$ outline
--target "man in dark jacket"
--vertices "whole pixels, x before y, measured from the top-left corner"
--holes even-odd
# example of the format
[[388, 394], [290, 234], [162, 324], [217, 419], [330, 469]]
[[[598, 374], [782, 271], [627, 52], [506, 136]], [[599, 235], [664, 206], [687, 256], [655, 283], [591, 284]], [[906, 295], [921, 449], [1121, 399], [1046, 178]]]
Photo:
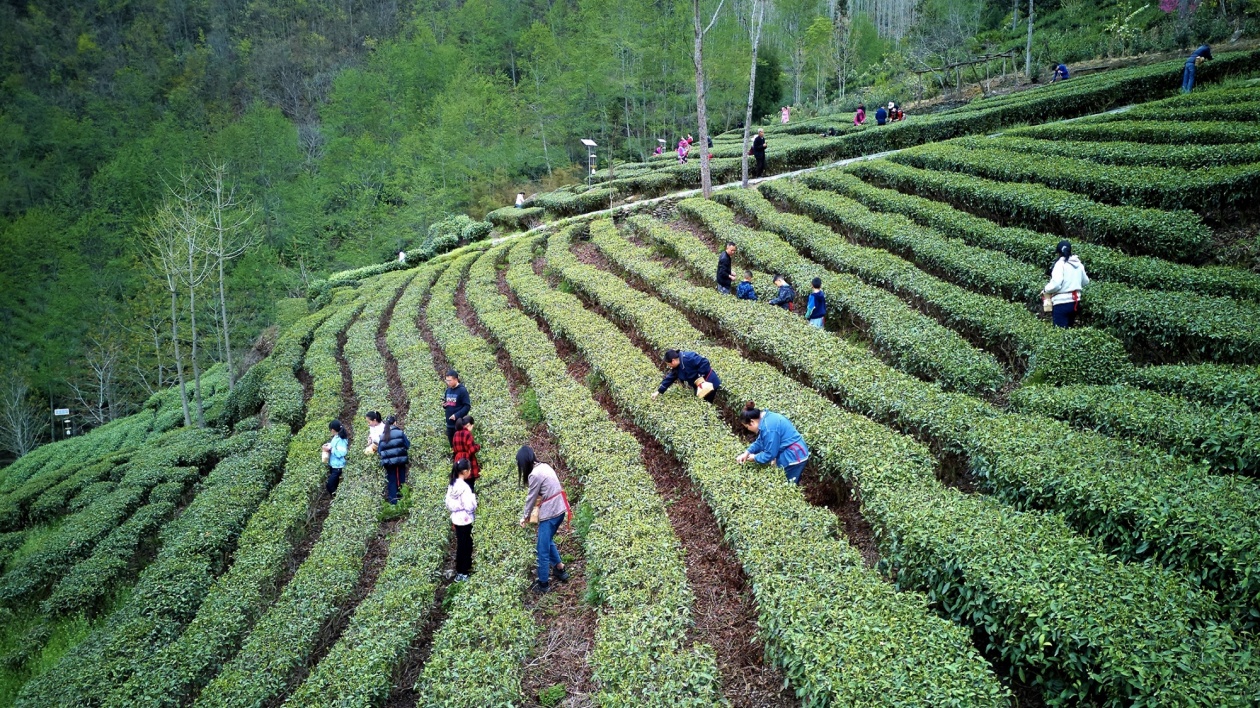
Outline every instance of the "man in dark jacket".
[[763, 177], [766, 165], [766, 141], [764, 133], [764, 129], [759, 129], [757, 135], [754, 139], [750, 152], [755, 158], [756, 164], [753, 177]]
[[456, 421], [469, 414], [471, 408], [469, 395], [466, 389], [460, 381], [458, 371], [451, 369], [446, 372], [445, 379], [447, 386], [444, 397], [443, 406], [443, 414], [446, 424], [446, 431], [448, 438], [448, 442], [452, 440], [457, 428]]
[[695, 391], [699, 382], [706, 383], [712, 386], [712, 390], [702, 398], [711, 403], [722, 383], [706, 358], [695, 352], [670, 349], [666, 351], [663, 358], [669, 368], [656, 392], [651, 395], [653, 399], [663, 393], [675, 382], [679, 382]]
[[774, 283], [778, 288], [776, 296], [768, 302], [770, 304], [789, 311], [793, 310], [796, 294], [794, 290], [783, 275], [777, 274], [774, 277]]
[[887, 110], [882, 105], [877, 108], [875, 115], [877, 125], [881, 126], [885, 125], [889, 116]]
[[736, 250], [736, 245], [732, 242], [728, 241], [725, 245], [724, 251], [719, 256], [716, 277], [717, 290], [723, 294], [729, 295], [734, 282], [732, 271], [732, 258]]
[[410, 447], [410, 442], [403, 430], [395, 425], [395, 416], [389, 416], [385, 422], [385, 428], [378, 446], [378, 455], [385, 472], [389, 504], [397, 504], [400, 494], [401, 487], [406, 481], [406, 475], [409, 462], [408, 452]]

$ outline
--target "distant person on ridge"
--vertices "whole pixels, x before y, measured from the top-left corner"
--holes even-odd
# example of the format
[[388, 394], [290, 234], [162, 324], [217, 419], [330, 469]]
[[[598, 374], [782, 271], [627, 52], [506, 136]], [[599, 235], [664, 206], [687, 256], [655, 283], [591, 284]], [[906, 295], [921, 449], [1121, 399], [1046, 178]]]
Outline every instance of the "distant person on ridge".
[[678, 144], [677, 151], [678, 160], [680, 164], [686, 164], [690, 147], [690, 141], [686, 138], [681, 138]]
[[1183, 82], [1181, 92], [1188, 93], [1192, 91], [1195, 81], [1195, 73], [1198, 66], [1204, 61], [1213, 59], [1210, 45], [1204, 44], [1194, 51], [1186, 61], [1183, 72]]
[[676, 381], [690, 388], [705, 401], [712, 403], [721, 384], [720, 379], [706, 358], [695, 352], [670, 349], [665, 352], [663, 357], [668, 369], [656, 392], [651, 395], [653, 399], [666, 391]]
[[1062, 239], [1056, 249], [1058, 255], [1051, 271], [1051, 279], [1043, 291], [1043, 297], [1051, 300], [1053, 322], [1056, 327], [1067, 328], [1073, 327], [1080, 310], [1082, 288], [1090, 282], [1083, 265], [1077, 256], [1072, 254], [1070, 242]]
[[406, 264], [406, 255], [404, 250], [400, 250], [397, 255], [398, 263], [402, 264]]
[[515, 203], [515, 208], [519, 209], [524, 208], [525, 200], [525, 194], [522, 192], [518, 192], [516, 195], [514, 205]]
[[1055, 68], [1051, 81], [1053, 83], [1070, 78], [1070, 74], [1067, 66], [1063, 63], [1059, 63]]
[[447, 387], [444, 395], [443, 410], [448, 441], [452, 441], [457, 428], [457, 420], [469, 414], [471, 406], [469, 394], [460, 380], [458, 372], [453, 368], [446, 372], [445, 380]]
[[738, 299], [744, 300], [757, 301], [757, 296], [752, 281], [752, 272], [745, 269], [743, 279], [737, 287], [736, 294]]
[[783, 275], [777, 274], [774, 277], [774, 284], [778, 287], [778, 291], [775, 297], [768, 304], [780, 307], [788, 311], [792, 311], [794, 307], [794, 301], [796, 294], [794, 290]]
[[756, 136], [753, 141], [750, 153], [755, 159], [756, 163], [753, 176], [758, 178], [764, 175], [766, 164], [766, 142], [764, 129], [759, 129]]
[[877, 126], [883, 126], [886, 124], [888, 117], [888, 113], [884, 106], [880, 105], [876, 110], [875, 117]]
[[826, 314], [826, 301], [824, 292], [822, 290], [822, 280], [818, 277], [814, 277], [811, 282], [812, 290], [808, 300], [806, 318], [812, 326], [822, 329], [824, 325], [824, 318]]
[[395, 425], [396, 417], [391, 415], [384, 420], [384, 431], [378, 444], [378, 455], [386, 476], [387, 493], [390, 505], [396, 505], [399, 499], [402, 485], [406, 483], [406, 477], [409, 460], [408, 454], [410, 443], [403, 430]]
[[728, 241], [719, 257], [715, 279], [718, 291], [723, 294], [727, 295], [731, 294], [731, 289], [734, 284], [734, 278], [732, 272], [732, 259], [736, 249], [736, 244]]
[[745, 428], [758, 436], [745, 452], [737, 456], [736, 461], [742, 465], [751, 460], [763, 464], [782, 467], [788, 482], [797, 485], [810, 454], [804, 439], [789, 420], [780, 414], [759, 410], [751, 400], [746, 405], [740, 417]]
[[860, 104], [855, 114], [854, 121], [854, 125], [860, 127], [865, 123], [866, 115], [864, 104]]

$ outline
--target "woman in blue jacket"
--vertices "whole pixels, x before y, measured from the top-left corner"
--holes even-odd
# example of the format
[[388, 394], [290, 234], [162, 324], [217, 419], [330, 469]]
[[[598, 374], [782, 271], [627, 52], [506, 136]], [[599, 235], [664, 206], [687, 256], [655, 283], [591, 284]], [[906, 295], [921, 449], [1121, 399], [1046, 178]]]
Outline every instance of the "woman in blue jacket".
[[381, 464], [385, 471], [389, 504], [398, 504], [401, 486], [406, 483], [406, 474], [409, 461], [408, 454], [410, 442], [403, 430], [395, 425], [396, 417], [391, 415], [386, 418], [382, 435], [378, 445], [378, 454]]
[[777, 465], [784, 470], [787, 480], [793, 484], [798, 484], [809, 455], [809, 450], [803, 438], [788, 419], [779, 414], [760, 410], [750, 400], [741, 415], [741, 420], [746, 429], [758, 435], [748, 450], [735, 458], [741, 464], [752, 460], [758, 463]]
[[702, 399], [712, 403], [721, 384], [720, 379], [706, 358], [695, 352], [670, 349], [665, 352], [663, 358], [669, 368], [657, 390], [652, 395], [653, 399], [668, 390], [669, 386], [678, 381], [695, 392], [699, 382], [711, 384], [713, 389]]

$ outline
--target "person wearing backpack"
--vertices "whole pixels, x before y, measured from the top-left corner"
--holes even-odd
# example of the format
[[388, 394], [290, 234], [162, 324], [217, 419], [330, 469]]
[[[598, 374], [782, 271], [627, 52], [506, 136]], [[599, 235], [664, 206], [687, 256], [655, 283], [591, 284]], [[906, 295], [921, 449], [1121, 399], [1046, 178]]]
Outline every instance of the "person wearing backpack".
[[824, 325], [824, 318], [826, 314], [826, 301], [824, 292], [822, 290], [822, 280], [818, 277], [814, 277], [811, 282], [811, 286], [812, 290], [808, 300], [806, 318], [812, 326], [822, 329]]
[[1043, 289], [1043, 299], [1050, 300], [1053, 323], [1056, 327], [1069, 328], [1074, 326], [1079, 313], [1083, 287], [1090, 282], [1082, 262], [1072, 252], [1070, 242], [1062, 239], [1056, 248], [1057, 258], [1052, 267], [1050, 281]]
[[550, 588], [551, 568], [555, 569], [557, 579], [566, 583], [570, 577], [554, 542], [554, 538], [562, 522], [569, 518], [572, 512], [565, 492], [554, 469], [548, 464], [538, 461], [532, 448], [528, 446], [521, 446], [516, 456], [520, 485], [527, 487], [528, 491], [520, 522], [521, 528], [527, 528], [530, 522], [538, 523], [536, 548], [537, 558], [537, 580], [532, 589], [539, 594], [546, 594]]
[[338, 419], [329, 422], [328, 429], [333, 433], [330, 441], [324, 444], [322, 448], [329, 471], [325, 487], [329, 495], [334, 495], [338, 489], [347, 458], [349, 433]]
[[745, 452], [737, 456], [736, 461], [742, 465], [750, 460], [762, 464], [777, 465], [783, 469], [789, 483], [797, 485], [810, 454], [804, 439], [788, 419], [777, 413], [757, 409], [754, 403], [749, 401], [741, 415], [741, 422], [747, 430], [758, 436]]
[[446, 372], [445, 381], [447, 386], [443, 401], [443, 416], [446, 423], [446, 430], [448, 441], [452, 441], [457, 428], [456, 421], [470, 413], [471, 406], [468, 391], [461, 382], [458, 372], [454, 369], [450, 369]]
[[480, 476], [480, 467], [477, 454], [482, 447], [475, 442], [473, 435], [474, 421], [473, 416], [469, 415], [457, 420], [457, 429], [451, 442], [454, 460], [457, 462], [462, 459], [468, 460], [471, 470], [471, 474], [467, 481], [468, 486], [475, 491], [475, 482]]
[[778, 287], [778, 291], [775, 297], [768, 304], [780, 307], [788, 311], [793, 311], [794, 307], [794, 301], [796, 294], [794, 290], [783, 275], [777, 273], [774, 277], [774, 284]]
[[396, 417], [391, 415], [385, 419], [383, 432], [378, 447], [378, 453], [381, 464], [385, 472], [389, 504], [397, 505], [401, 487], [406, 481], [410, 442], [403, 430], [395, 425]]
[[676, 382], [679, 382], [693, 390], [707, 402], [713, 402], [722, 382], [706, 358], [695, 352], [670, 349], [665, 351], [663, 358], [668, 369], [657, 390], [652, 395], [653, 400]]
[[467, 458], [461, 458], [454, 463], [445, 500], [446, 506], [451, 515], [451, 521], [456, 535], [455, 582], [466, 581], [471, 573], [473, 552], [472, 527], [477, 506], [477, 499], [470, 485], [472, 470]]

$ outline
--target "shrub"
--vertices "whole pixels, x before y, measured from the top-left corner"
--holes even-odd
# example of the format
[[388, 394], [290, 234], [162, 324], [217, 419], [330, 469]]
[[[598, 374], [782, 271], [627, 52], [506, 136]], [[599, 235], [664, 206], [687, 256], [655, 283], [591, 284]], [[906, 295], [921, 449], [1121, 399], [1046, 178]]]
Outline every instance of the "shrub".
[[[846, 172], [828, 170], [809, 175], [802, 180], [816, 188], [836, 191], [877, 210], [902, 214], [971, 245], [1005, 253], [1041, 269], [1053, 262], [1057, 237], [1022, 228], [1002, 226], [936, 201], [873, 186]], [[1073, 239], [1073, 249], [1087, 265], [1090, 273], [1104, 280], [1113, 280], [1148, 289], [1185, 291], [1260, 301], [1260, 276], [1240, 269], [1220, 266], [1192, 266], [1144, 256], [1131, 256], [1111, 248]], [[863, 166], [864, 177], [912, 193], [921, 170], [889, 162], [882, 161]]]
[[1136, 121], [1117, 120], [1097, 123], [1081, 122], [1043, 125], [1016, 129], [1004, 134], [1010, 136], [1057, 140], [1098, 141], [1110, 142], [1121, 141], [1176, 145], [1194, 144], [1201, 145], [1216, 145], [1233, 143], [1254, 144], [1260, 140], [1260, 126], [1249, 123], [1214, 123], [1140, 120]]
[[1174, 167], [1188, 169], [1254, 163], [1260, 162], [1260, 144], [1232, 144], [1210, 145], [1184, 144], [1149, 144], [1129, 141], [1113, 142], [1097, 142], [1062, 140], [1046, 140], [1016, 137], [1008, 134], [999, 138], [965, 138], [959, 143], [968, 147], [989, 147], [1007, 151], [1083, 159], [1105, 165]]
[[1134, 385], [1219, 406], [1228, 406], [1236, 403], [1260, 412], [1260, 367], [1250, 366], [1242, 367], [1208, 364], [1197, 365], [1169, 365], [1138, 368], [1131, 376], [1131, 381]]
[[513, 206], [508, 206], [490, 212], [485, 216], [489, 222], [505, 230], [526, 230], [541, 222], [545, 211], [540, 207], [517, 208]]
[[[1205, 247], [1210, 241], [1210, 232], [1197, 216], [1189, 212], [1165, 212], [1153, 209], [1104, 205], [1075, 194], [1035, 184], [998, 182], [968, 175], [915, 169], [910, 179], [894, 185], [922, 196], [953, 203], [967, 210], [994, 217], [1000, 222], [1018, 221], [1032, 228], [1044, 230], [1072, 238], [1107, 245], [1131, 246], [1141, 253], [1151, 253], [1180, 260], [1195, 260], [1205, 255]], [[869, 168], [873, 163], [861, 163], [848, 167], [855, 175], [876, 177], [879, 167]]]
[[1130, 438], [1162, 447], [1176, 454], [1208, 463], [1213, 469], [1253, 475], [1260, 471], [1260, 422], [1253, 413], [1240, 407], [1209, 408], [1177, 398], [1121, 385], [1104, 386], [1029, 386], [1012, 392], [1010, 402], [1015, 409], [1043, 414], [1069, 422], [1075, 426], [1093, 429], [1107, 435]]

